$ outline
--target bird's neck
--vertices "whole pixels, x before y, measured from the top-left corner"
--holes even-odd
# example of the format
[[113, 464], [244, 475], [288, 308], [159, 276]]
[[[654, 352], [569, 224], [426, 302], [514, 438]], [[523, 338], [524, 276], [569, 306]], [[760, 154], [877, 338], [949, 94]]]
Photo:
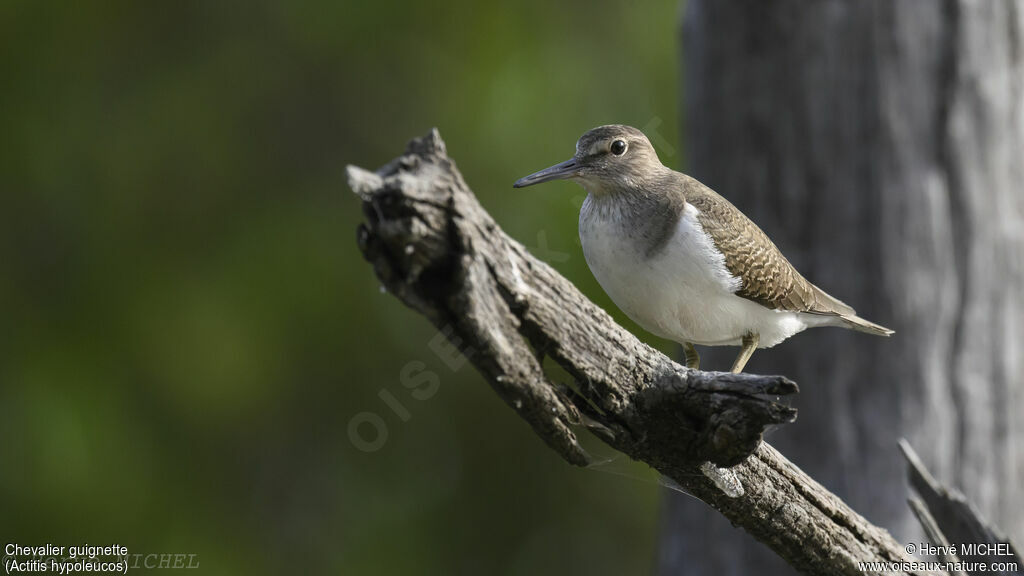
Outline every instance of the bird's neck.
[[580, 179], [580, 183], [588, 194], [587, 204], [604, 219], [635, 221], [649, 217], [652, 213], [663, 212], [679, 213], [685, 203], [682, 191], [684, 187], [677, 177], [684, 176], [665, 167], [664, 170], [654, 171], [642, 177], [624, 177], [613, 180], [601, 179]]
[[580, 213], [580, 237], [586, 244], [588, 237], [612, 235], [639, 257], [646, 258], [656, 253], [675, 228], [686, 205], [683, 195], [669, 190], [664, 183], [649, 184], [631, 189], [619, 187], [614, 190], [587, 188], [588, 194]]

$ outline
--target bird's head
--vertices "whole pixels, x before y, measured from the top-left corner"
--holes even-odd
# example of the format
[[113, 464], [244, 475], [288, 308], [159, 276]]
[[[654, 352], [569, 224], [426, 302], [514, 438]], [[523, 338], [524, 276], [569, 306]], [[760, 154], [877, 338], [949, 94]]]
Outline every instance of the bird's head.
[[558, 179], [570, 179], [580, 182], [588, 192], [605, 193], [636, 188], [644, 183], [647, 179], [665, 169], [647, 137], [638, 129], [623, 125], [608, 125], [595, 128], [585, 133], [577, 142], [575, 155], [568, 160], [517, 180], [512, 186], [519, 188]]

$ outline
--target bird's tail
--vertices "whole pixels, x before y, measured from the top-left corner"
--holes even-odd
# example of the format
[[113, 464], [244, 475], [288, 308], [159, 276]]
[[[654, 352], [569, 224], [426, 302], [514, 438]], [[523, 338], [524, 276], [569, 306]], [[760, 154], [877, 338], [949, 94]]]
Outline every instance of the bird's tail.
[[840, 315], [846, 327], [858, 331], [870, 334], [887, 337], [893, 335], [894, 331], [866, 320], [855, 315]]

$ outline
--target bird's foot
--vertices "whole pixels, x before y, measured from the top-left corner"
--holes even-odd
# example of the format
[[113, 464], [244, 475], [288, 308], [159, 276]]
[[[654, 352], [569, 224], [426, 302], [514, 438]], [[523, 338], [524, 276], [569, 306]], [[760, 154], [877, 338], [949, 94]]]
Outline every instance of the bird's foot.
[[743, 369], [756, 349], [759, 344], [759, 333], [749, 333], [742, 338], [742, 347], [740, 352], [733, 365], [731, 373], [740, 373]]
[[688, 342], [684, 342], [683, 345], [686, 365], [688, 369], [699, 370], [700, 357], [694, 345]]

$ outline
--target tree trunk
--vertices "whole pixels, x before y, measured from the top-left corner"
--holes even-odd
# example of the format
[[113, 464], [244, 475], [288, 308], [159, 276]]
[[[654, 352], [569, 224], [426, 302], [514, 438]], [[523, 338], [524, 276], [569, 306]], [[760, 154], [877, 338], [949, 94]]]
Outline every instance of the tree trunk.
[[[768, 437], [784, 454], [876, 524], [889, 528], [902, 543], [923, 538], [905, 501], [904, 472], [896, 440], [907, 436], [937, 477], [962, 489], [986, 517], [1019, 541], [1024, 531], [1024, 220], [1024, 4], [1012, 0], [891, 2], [887, 0], [765, 1], [688, 0], [684, 17], [685, 113], [690, 173], [729, 199], [760, 225], [807, 278], [856, 308], [862, 316], [897, 330], [891, 340], [825, 328], [802, 334], [773, 349], [756, 353], [747, 369], [754, 373], [785, 373], [804, 385], [797, 401], [800, 420]], [[793, 572], [780, 559], [698, 501], [670, 493], [665, 504], [659, 555], [660, 574], [784, 574]], [[702, 369], [727, 369], [735, 349], [705, 349]]]

